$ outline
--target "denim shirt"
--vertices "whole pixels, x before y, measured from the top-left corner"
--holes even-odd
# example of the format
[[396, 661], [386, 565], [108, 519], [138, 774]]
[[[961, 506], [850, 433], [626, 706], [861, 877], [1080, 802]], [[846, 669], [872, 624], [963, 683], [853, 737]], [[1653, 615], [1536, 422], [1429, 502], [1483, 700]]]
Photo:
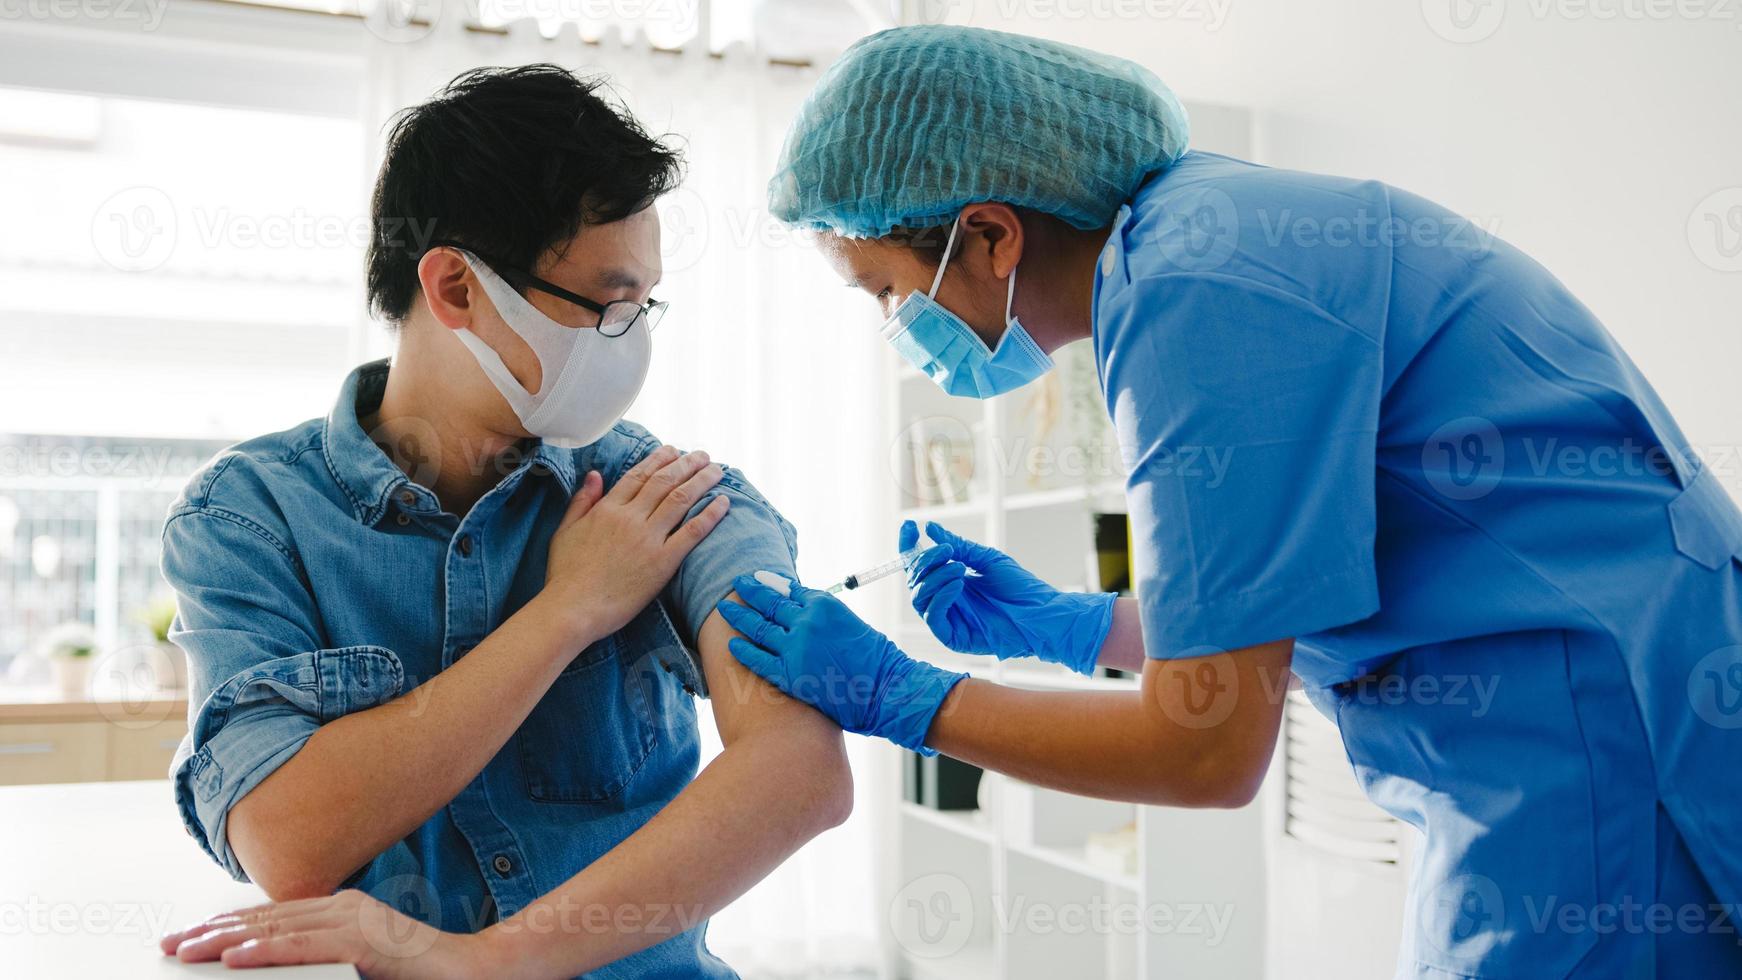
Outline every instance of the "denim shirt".
[[[172, 638], [190, 658], [190, 732], [171, 765], [175, 792], [187, 830], [235, 879], [246, 877], [225, 835], [229, 808], [297, 752], [320, 725], [404, 695], [455, 663], [537, 593], [544, 583], [548, 543], [582, 474], [596, 468], [609, 486], [660, 442], [627, 421], [590, 446], [569, 451], [538, 443], [462, 518], [442, 511], [433, 493], [409, 478], [373, 443], [358, 422], [380, 403], [388, 371], [384, 360], [350, 373], [329, 416], [227, 449], [197, 474], [171, 508], [164, 532], [163, 571], [179, 597]], [[661, 595], [624, 628], [584, 649], [561, 673], [511, 739], [455, 799], [346, 882], [446, 931], [471, 932], [521, 911], [633, 834], [696, 776], [699, 737], [692, 696], [705, 692], [694, 637], [736, 574], [763, 568], [792, 572], [795, 532], [737, 471], [729, 468], [715, 492], [732, 498], [727, 518], [690, 555]], [[706, 950], [704, 919], [667, 941], [594, 972], [597, 977], [731, 977], [734, 972]], [[595, 921], [576, 917], [579, 940]]]

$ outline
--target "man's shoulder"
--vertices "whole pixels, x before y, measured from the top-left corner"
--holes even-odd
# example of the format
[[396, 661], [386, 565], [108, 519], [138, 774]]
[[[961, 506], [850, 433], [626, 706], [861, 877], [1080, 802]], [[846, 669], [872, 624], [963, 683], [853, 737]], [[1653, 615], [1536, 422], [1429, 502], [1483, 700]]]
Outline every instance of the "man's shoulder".
[[619, 421], [599, 439], [585, 446], [567, 450], [573, 461], [577, 478], [590, 470], [598, 470], [605, 479], [608, 486], [660, 444], [660, 439], [641, 424], [624, 419]]
[[324, 420], [316, 417], [287, 429], [242, 441], [219, 451], [192, 475], [171, 508], [172, 515], [184, 512], [220, 510], [247, 515], [256, 513], [261, 505], [273, 499], [285, 484], [305, 484], [318, 475], [310, 470], [311, 463], [319, 468], [319, 474], [328, 473], [323, 454]]
[[643, 425], [626, 419], [621, 419], [599, 440], [589, 448], [596, 448], [603, 454], [628, 458], [632, 463], [660, 444], [660, 439]]
[[[598, 469], [605, 478], [608, 486], [662, 443], [660, 438], [638, 423], [625, 419], [619, 421], [604, 437], [589, 445], [572, 451], [577, 474], [583, 474], [590, 469]], [[752, 497], [765, 506], [771, 506], [740, 469], [716, 458], [724, 471], [721, 483], [722, 490], [734, 490]], [[703, 447], [678, 447], [687, 451]]]

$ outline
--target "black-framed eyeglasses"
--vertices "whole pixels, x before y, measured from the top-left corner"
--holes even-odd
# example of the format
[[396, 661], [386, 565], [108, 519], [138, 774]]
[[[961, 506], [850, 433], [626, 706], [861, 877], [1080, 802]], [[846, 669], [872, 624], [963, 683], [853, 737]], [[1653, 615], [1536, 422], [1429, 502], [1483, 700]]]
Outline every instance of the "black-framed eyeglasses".
[[608, 338], [619, 337], [628, 332], [639, 317], [644, 317], [649, 331], [655, 330], [670, 303], [650, 299], [645, 305], [628, 299], [600, 303], [495, 259], [461, 243], [441, 240], [430, 247], [448, 247], [468, 252], [488, 264], [493, 271], [515, 289], [523, 293], [529, 289], [535, 289], [599, 315], [599, 322], [592, 327]]

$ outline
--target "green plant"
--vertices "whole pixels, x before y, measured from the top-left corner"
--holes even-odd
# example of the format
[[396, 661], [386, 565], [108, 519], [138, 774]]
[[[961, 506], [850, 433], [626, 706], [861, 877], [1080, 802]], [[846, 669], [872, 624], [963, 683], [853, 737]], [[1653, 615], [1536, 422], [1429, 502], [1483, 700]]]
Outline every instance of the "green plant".
[[78, 622], [68, 622], [51, 629], [42, 641], [41, 649], [46, 656], [53, 658], [89, 658], [96, 652], [96, 638], [90, 627]]
[[176, 612], [176, 603], [173, 595], [162, 595], [143, 607], [139, 613], [140, 618], [151, 631], [157, 642], [164, 643], [168, 641], [168, 633]]

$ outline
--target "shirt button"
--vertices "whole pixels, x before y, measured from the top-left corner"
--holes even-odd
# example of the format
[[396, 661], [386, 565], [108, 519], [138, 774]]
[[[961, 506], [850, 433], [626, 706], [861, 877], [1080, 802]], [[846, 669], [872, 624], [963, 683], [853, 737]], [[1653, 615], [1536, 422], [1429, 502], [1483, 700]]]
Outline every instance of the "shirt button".
[[493, 869], [500, 875], [506, 877], [513, 871], [513, 864], [510, 858], [505, 855], [497, 855], [492, 862]]
[[409, 490], [403, 490], [399, 495], [399, 499], [402, 504], [409, 506], [415, 504], [416, 500], [415, 494]]
[[405, 513], [401, 512], [396, 515], [396, 521], [398, 525], [405, 526], [411, 523], [411, 517]]
[[1111, 244], [1104, 248], [1101, 258], [1101, 271], [1103, 276], [1111, 276], [1115, 269], [1117, 258], [1115, 249]]
[[460, 554], [464, 557], [469, 557], [472, 552], [472, 543], [469, 535], [461, 535], [456, 542]]

